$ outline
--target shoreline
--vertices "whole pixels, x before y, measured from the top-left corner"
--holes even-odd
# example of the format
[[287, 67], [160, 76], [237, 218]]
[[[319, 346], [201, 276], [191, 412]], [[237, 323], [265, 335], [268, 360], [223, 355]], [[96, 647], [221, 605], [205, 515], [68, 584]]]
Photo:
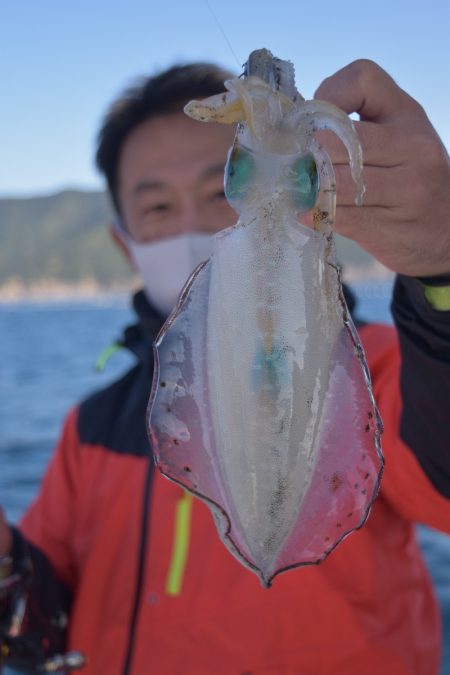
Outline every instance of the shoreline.
[[14, 277], [0, 285], [0, 305], [4, 305], [20, 303], [49, 303], [56, 302], [96, 300], [100, 301], [114, 298], [127, 297], [139, 287], [136, 279], [128, 282], [117, 282], [104, 285], [91, 278], [84, 279], [77, 282], [67, 282], [55, 279], [41, 279], [28, 284], [18, 277]]
[[[73, 301], [107, 300], [115, 298], [128, 297], [139, 288], [139, 279], [133, 278], [129, 281], [116, 282], [109, 284], [102, 284], [92, 278], [88, 278], [75, 282], [68, 282], [49, 278], [45, 278], [29, 283], [24, 282], [21, 277], [12, 277], [0, 285], [0, 305], [12, 304], [25, 302], [42, 303]], [[367, 265], [343, 264], [342, 279], [347, 284], [389, 281], [393, 279], [394, 274], [378, 262], [374, 261]]]

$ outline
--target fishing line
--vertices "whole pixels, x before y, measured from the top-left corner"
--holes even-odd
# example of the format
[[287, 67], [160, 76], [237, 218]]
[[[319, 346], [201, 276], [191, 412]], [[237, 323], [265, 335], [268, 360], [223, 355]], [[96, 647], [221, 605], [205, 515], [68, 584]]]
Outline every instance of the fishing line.
[[242, 67], [242, 62], [239, 61], [237, 56], [224, 30], [213, 9], [209, 1], [210, 0], [204, 0], [205, 3], [212, 16], [218, 27], [229, 49], [237, 64], [239, 71]]

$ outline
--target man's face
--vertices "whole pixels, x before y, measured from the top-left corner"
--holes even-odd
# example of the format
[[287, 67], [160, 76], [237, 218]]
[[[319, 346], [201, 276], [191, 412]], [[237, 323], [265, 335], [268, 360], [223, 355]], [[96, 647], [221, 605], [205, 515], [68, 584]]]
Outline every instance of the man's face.
[[148, 242], [191, 232], [214, 233], [235, 223], [236, 215], [226, 201], [223, 191], [223, 173], [227, 152], [233, 141], [234, 129], [228, 125], [199, 123], [178, 112], [168, 115], [155, 117], [143, 123], [130, 133], [123, 146], [119, 161], [118, 174], [118, 197], [125, 226], [134, 240], [140, 242]]

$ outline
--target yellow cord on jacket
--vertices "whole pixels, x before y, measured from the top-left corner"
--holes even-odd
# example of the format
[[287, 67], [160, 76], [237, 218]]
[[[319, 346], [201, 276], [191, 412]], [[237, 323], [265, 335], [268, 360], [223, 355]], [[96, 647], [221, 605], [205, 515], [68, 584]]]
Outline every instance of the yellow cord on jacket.
[[181, 591], [184, 574], [186, 565], [189, 546], [192, 505], [193, 498], [190, 493], [185, 492], [178, 501], [176, 507], [175, 515], [174, 534], [171, 559], [166, 582], [166, 593], [169, 595], [179, 595]]

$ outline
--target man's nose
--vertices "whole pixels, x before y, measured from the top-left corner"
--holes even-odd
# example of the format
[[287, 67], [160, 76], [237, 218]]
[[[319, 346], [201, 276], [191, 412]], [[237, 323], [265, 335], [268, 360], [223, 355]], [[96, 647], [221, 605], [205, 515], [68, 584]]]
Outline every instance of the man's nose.
[[203, 231], [207, 228], [207, 224], [205, 221], [205, 216], [201, 208], [193, 200], [187, 200], [181, 205], [178, 218], [179, 226], [179, 233], [182, 234], [199, 231]]

